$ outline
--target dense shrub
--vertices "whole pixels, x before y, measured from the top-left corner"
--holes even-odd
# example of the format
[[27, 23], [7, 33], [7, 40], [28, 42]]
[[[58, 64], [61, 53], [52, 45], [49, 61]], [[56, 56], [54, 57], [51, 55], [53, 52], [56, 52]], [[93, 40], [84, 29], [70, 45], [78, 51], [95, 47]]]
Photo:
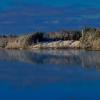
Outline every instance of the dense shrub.
[[99, 29], [93, 29], [95, 28], [91, 29], [87, 28], [89, 29], [84, 30], [84, 34], [82, 38], [80, 39], [81, 43], [81, 46], [86, 49], [90, 49], [91, 51], [91, 49], [96, 50], [100, 50], [100, 33]]

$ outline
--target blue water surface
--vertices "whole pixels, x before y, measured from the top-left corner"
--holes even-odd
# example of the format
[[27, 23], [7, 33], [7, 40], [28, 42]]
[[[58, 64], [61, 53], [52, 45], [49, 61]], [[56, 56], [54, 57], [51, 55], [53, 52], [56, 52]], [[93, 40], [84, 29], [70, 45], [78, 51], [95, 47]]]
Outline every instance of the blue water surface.
[[97, 51], [93, 51], [73, 50], [45, 50], [27, 51], [7, 50], [1, 50], [0, 53], [0, 100], [51, 100], [100, 100], [100, 68], [99, 70], [100, 64], [100, 53]]

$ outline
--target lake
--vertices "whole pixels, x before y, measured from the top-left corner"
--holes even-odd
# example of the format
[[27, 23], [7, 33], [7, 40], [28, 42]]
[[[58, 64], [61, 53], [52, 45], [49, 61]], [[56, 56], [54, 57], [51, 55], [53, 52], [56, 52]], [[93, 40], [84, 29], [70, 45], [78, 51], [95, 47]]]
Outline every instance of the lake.
[[29, 50], [31, 51], [25, 50], [0, 50], [0, 100], [100, 100], [100, 52], [98, 51], [94, 51], [74, 50], [69, 49], [67, 50]]

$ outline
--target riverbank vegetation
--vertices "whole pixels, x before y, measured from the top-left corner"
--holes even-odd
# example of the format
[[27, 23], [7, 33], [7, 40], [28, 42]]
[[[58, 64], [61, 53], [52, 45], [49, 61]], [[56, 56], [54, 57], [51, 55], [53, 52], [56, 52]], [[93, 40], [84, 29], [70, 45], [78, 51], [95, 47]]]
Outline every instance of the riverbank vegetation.
[[80, 40], [81, 42], [82, 49], [83, 48], [89, 50], [100, 50], [100, 29], [90, 28], [86, 28], [83, 33], [83, 35]]
[[14, 49], [26, 49], [30, 48], [32, 49], [36, 48], [38, 49], [43, 48], [47, 49], [48, 48], [56, 49], [61, 48], [59, 49], [72, 48], [78, 49], [95, 50], [100, 50], [100, 29], [92, 28], [86, 28], [81, 31], [76, 31], [78, 30], [72, 31], [66, 31], [66, 30], [58, 32], [50, 32], [46, 33], [42, 32], [38, 32], [30, 34], [29, 34], [18, 36], [11, 34], [13, 35], [1, 35], [0, 38], [0, 46], [1, 48]]

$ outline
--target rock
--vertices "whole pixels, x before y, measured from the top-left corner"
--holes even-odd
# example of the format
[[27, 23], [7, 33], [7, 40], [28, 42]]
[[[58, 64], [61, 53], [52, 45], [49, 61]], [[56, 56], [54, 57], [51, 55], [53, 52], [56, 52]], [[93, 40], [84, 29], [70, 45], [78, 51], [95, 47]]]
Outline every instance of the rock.
[[80, 41], [74, 41], [70, 46], [70, 48], [80, 48]]
[[38, 45], [33, 45], [32, 48], [48, 48], [57, 49], [62, 48], [60, 49], [67, 48], [80, 48], [80, 41], [76, 41], [74, 42], [73, 40], [69, 40], [67, 41], [58, 41], [46, 43], [36, 44]]

